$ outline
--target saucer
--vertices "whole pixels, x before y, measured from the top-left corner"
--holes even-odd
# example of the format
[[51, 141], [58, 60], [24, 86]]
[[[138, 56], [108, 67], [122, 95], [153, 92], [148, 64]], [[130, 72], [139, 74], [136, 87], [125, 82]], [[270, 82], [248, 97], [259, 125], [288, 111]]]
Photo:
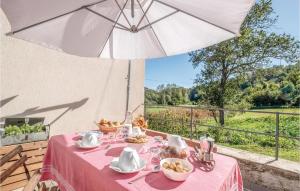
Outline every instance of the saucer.
[[123, 174], [135, 173], [140, 171], [144, 169], [145, 168], [147, 163], [146, 160], [140, 158], [140, 166], [136, 169], [134, 169], [130, 171], [125, 171], [119, 168], [118, 165], [119, 161], [119, 157], [115, 158], [111, 161], [109, 168], [110, 168], [115, 171]]
[[85, 149], [90, 149], [95, 148], [99, 146], [101, 142], [100, 140], [97, 140], [97, 143], [94, 145], [84, 145], [82, 144], [82, 140], [79, 140], [75, 142], [75, 144], [78, 148]]

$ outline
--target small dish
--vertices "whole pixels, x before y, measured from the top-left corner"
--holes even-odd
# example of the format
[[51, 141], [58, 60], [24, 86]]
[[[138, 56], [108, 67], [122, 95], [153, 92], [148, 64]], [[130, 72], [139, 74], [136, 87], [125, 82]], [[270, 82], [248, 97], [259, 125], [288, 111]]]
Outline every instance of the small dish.
[[143, 159], [140, 158], [140, 163], [139, 161], [140, 166], [136, 169], [129, 171], [125, 171], [119, 168], [118, 165], [119, 161], [119, 157], [115, 158], [111, 161], [109, 168], [110, 168], [115, 171], [123, 174], [127, 174], [134, 173], [138, 172], [142, 170], [146, 167], [147, 162]]

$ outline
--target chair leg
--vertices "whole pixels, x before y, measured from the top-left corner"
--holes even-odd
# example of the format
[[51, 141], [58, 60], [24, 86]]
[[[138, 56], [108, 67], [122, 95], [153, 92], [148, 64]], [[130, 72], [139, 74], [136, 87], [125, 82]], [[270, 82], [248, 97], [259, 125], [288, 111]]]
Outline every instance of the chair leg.
[[39, 191], [47, 191], [47, 188], [44, 182], [42, 183], [41, 184], [41, 185], [39, 189]]
[[58, 187], [56, 186], [52, 186], [54, 187], [51, 187], [50, 191], [59, 191]]

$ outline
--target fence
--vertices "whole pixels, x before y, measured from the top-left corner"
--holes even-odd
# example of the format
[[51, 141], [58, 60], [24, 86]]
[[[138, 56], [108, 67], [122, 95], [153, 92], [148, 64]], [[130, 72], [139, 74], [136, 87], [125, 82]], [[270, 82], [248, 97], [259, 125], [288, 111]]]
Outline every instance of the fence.
[[[155, 106], [145, 105], [145, 117], [149, 122], [149, 127], [153, 129], [169, 133], [175, 133], [192, 138], [197, 139], [207, 131], [218, 133], [218, 130], [237, 132], [259, 136], [266, 136], [274, 140], [268, 140], [274, 143], [275, 159], [276, 161], [279, 156], [280, 142], [280, 138], [292, 140], [298, 144], [295, 149], [298, 149], [300, 139], [299, 135], [300, 123], [300, 113], [277, 112], [267, 111], [241, 110], [212, 108], [193, 106]], [[250, 116], [259, 114], [272, 116], [267, 119], [269, 126], [267, 127], [267, 131], [254, 131], [244, 127], [230, 127], [226, 121], [229, 116], [234, 114], [238, 114], [252, 113]], [[217, 122], [220, 112], [225, 113], [225, 122], [222, 126]], [[294, 116], [293, 119], [292, 124], [294, 131], [292, 134], [288, 132], [290, 127], [290, 121], [282, 121], [284, 120], [289, 119], [289, 116]], [[280, 126], [281, 122], [285, 123]], [[213, 124], [211, 120], [215, 121]], [[207, 128], [204, 130], [200, 128]], [[178, 110], [182, 110], [179, 113]], [[173, 110], [173, 112], [168, 112]], [[271, 125], [269, 124], [275, 122]]]

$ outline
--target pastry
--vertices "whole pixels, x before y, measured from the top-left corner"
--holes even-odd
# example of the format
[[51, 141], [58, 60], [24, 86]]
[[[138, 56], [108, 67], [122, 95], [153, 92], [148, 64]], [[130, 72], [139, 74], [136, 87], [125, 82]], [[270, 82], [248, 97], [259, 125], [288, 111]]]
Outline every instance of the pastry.
[[173, 162], [164, 162], [162, 165], [163, 168], [175, 171], [175, 172], [182, 173], [188, 172], [189, 170], [188, 168], [184, 167], [180, 161], [177, 161]]
[[139, 136], [131, 137], [129, 137], [124, 140], [129, 143], [134, 143], [138, 144], [145, 143], [148, 141], [147, 137], [143, 135]]
[[179, 158], [183, 159], [187, 157], [187, 152], [185, 150], [177, 151], [175, 147], [170, 146], [166, 146], [162, 148], [162, 152], [160, 153], [160, 157], [163, 158]]

